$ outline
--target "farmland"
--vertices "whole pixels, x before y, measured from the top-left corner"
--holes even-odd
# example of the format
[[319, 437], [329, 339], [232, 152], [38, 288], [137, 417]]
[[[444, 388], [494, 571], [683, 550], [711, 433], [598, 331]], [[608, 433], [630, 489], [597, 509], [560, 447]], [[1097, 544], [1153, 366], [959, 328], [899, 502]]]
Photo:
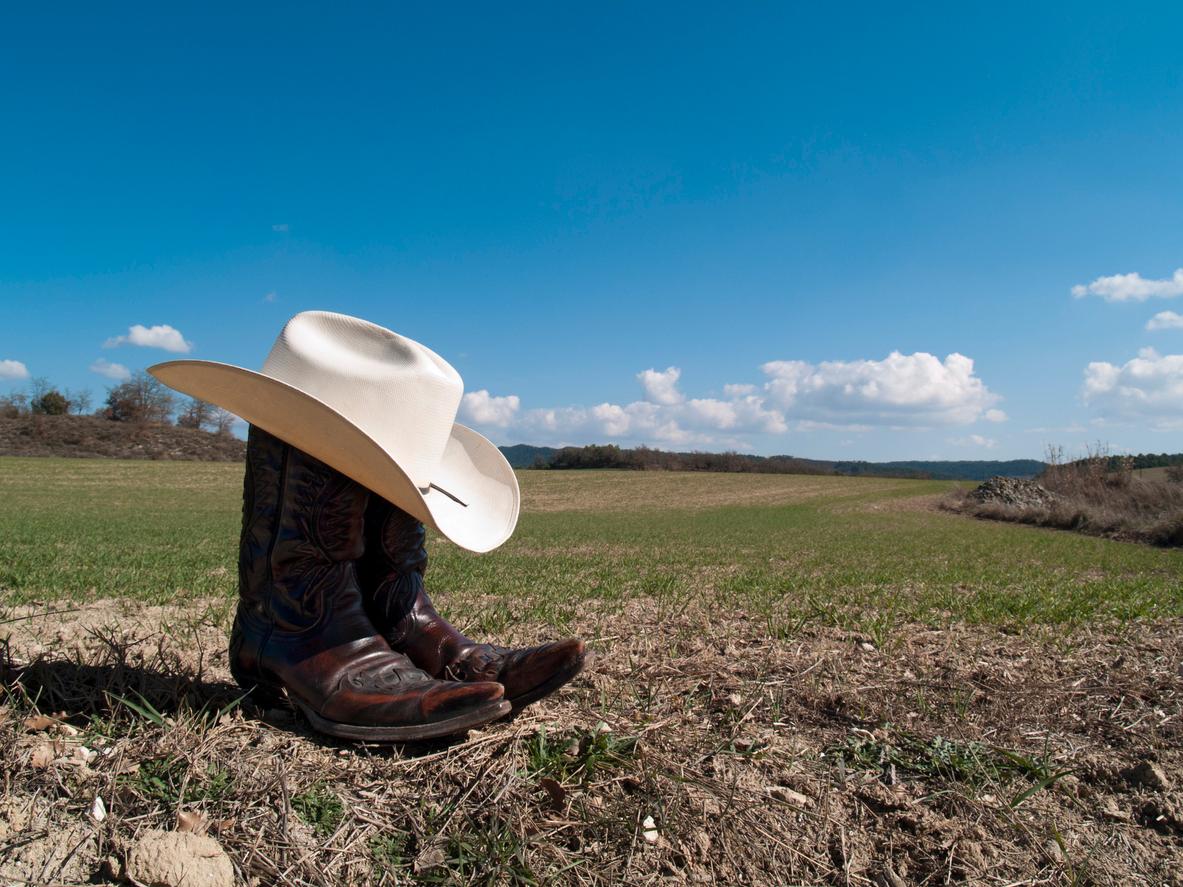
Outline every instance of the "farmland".
[[[524, 512], [514, 538], [493, 554], [473, 557], [433, 537], [428, 585], [440, 608], [472, 633], [515, 644], [568, 633], [587, 637], [598, 658], [591, 671], [558, 697], [450, 744], [384, 749], [325, 742], [285, 711], [258, 711], [229, 684], [224, 647], [235, 591], [242, 466], [216, 463], [1, 458], [0, 463], [0, 596], [11, 658], [2, 725], [7, 796], [0, 800], [0, 875], [63, 882], [116, 876], [122, 848], [144, 827], [172, 828], [179, 812], [197, 814], [243, 875], [269, 883], [796, 883], [1017, 883], [1170, 883], [1182, 865], [1183, 809], [1170, 789], [1183, 783], [1180, 659], [1183, 651], [1183, 559], [1180, 552], [952, 515], [934, 507], [949, 482], [846, 477], [638, 472], [520, 472]], [[27, 717], [61, 712], [65, 723], [32, 730]], [[110, 812], [101, 822], [87, 814], [97, 796]], [[62, 842], [80, 848], [67, 858], [48, 851]], [[78, 765], [77, 746], [101, 753]]]

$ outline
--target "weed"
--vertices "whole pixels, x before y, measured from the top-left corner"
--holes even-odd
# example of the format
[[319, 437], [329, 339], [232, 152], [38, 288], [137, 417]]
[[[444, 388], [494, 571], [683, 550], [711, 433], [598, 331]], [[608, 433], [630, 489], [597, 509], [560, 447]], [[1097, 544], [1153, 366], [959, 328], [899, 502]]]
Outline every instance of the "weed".
[[189, 764], [184, 758], [167, 757], [143, 761], [136, 772], [128, 779], [131, 786], [144, 796], [157, 801], [170, 808], [174, 808], [182, 803], [189, 804], [204, 802], [214, 803], [223, 799], [231, 790], [231, 775], [224, 768], [210, 764], [202, 774], [194, 774]]
[[291, 796], [291, 807], [305, 823], [312, 827], [316, 834], [322, 838], [327, 838], [335, 832], [344, 815], [344, 808], [341, 799], [324, 784], [318, 782], [303, 793]]
[[878, 772], [886, 776], [905, 774], [934, 781], [952, 781], [975, 788], [1006, 782], [1018, 776], [1030, 779], [1036, 784], [1017, 794], [1010, 804], [1015, 808], [1036, 792], [1051, 785], [1071, 771], [1054, 769], [1048, 757], [1033, 758], [976, 741], [964, 742], [949, 739], [938, 735], [927, 739], [886, 725], [874, 734], [862, 730], [848, 737], [843, 744], [827, 749], [826, 755], [840, 761], [843, 768]]
[[503, 885], [533, 885], [539, 882], [526, 857], [526, 844], [503, 819], [491, 818], [483, 822], [474, 824], [470, 829], [449, 835], [444, 845], [444, 864], [420, 876], [420, 882], [427, 884], [447, 884], [458, 883], [496, 887]]
[[397, 877], [398, 872], [406, 867], [407, 863], [406, 859], [409, 837], [405, 833], [397, 832], [376, 834], [367, 842], [373, 866], [372, 870], [375, 877], [386, 875], [393, 877]]
[[541, 728], [527, 743], [528, 769], [531, 775], [552, 777], [562, 782], [567, 781], [590, 782], [598, 772], [625, 764], [635, 751], [636, 739], [628, 737], [617, 737], [607, 728], [564, 735], [548, 736], [545, 728]]

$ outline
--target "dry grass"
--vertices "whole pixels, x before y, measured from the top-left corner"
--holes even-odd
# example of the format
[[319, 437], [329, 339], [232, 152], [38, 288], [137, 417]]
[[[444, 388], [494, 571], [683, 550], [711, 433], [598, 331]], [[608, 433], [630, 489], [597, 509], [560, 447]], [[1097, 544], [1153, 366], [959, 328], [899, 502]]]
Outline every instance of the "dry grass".
[[[5, 788], [0, 803], [0, 876], [9, 882], [75, 883], [117, 871], [124, 850], [143, 828], [173, 828], [179, 813], [195, 813], [229, 853], [242, 878], [282, 884], [447, 883], [850, 883], [1180, 883], [1183, 803], [1130, 775], [1137, 764], [1151, 760], [1174, 786], [1183, 782], [1183, 731], [1178, 664], [1183, 654], [1183, 622], [1076, 635], [1009, 636], [992, 629], [941, 632], [910, 628], [879, 649], [864, 636], [829, 629], [774, 641], [742, 613], [666, 612], [660, 601], [637, 601], [622, 614], [588, 614], [580, 629], [597, 648], [598, 666], [559, 698], [451, 744], [387, 748], [339, 744], [311, 734], [291, 713], [240, 706], [225, 667], [224, 603], [216, 602], [199, 618], [188, 608], [132, 614], [121, 604], [96, 602], [82, 611], [40, 618], [29, 608], [11, 615], [10, 660], [39, 649], [32, 661], [7, 663], [8, 700], [0, 717]], [[517, 625], [508, 639], [528, 642], [546, 631], [540, 625]], [[62, 717], [44, 731], [26, 719], [38, 711]], [[109, 813], [101, 823], [89, 816], [96, 796]]]
[[1161, 546], [1183, 546], [1183, 483], [1172, 479], [1166, 470], [1145, 472], [1127, 469], [1111, 470], [1108, 456], [1098, 456], [1077, 462], [1050, 466], [1037, 481], [1057, 498], [1048, 505], [1010, 505], [997, 502], [977, 502], [967, 498], [965, 489], [950, 494], [947, 503], [951, 509], [988, 519], [1012, 521]]
[[233, 465], [0, 459], [0, 678], [0, 883], [111, 883], [138, 834], [195, 821], [225, 848], [242, 882], [266, 884], [938, 884], [1183, 884], [1183, 712], [1183, 625], [1178, 552], [959, 518], [928, 507], [947, 484], [879, 479], [524, 472], [525, 515], [513, 540], [496, 553], [475, 559], [433, 539], [429, 584], [442, 610], [491, 640], [528, 644], [560, 632], [588, 637], [598, 660], [574, 685], [519, 717], [447, 743], [389, 748], [338, 743], [316, 736], [289, 710], [260, 711], [240, 698], [225, 665], [242, 475]]

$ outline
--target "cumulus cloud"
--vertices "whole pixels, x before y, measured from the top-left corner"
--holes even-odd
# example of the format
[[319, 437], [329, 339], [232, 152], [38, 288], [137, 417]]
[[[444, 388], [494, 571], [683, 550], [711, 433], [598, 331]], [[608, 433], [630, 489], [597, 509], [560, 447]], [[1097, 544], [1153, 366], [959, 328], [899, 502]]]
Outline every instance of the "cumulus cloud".
[[1170, 329], [1183, 329], [1183, 315], [1169, 310], [1156, 313], [1147, 323], [1145, 329], [1149, 331], [1156, 331]]
[[29, 374], [27, 367], [23, 362], [11, 359], [0, 360], [0, 379], [14, 380], [28, 378]]
[[999, 400], [974, 373], [974, 360], [955, 352], [943, 360], [922, 351], [909, 355], [893, 352], [884, 360], [830, 361], [815, 365], [801, 361], [770, 361], [761, 368], [769, 379], [765, 386], [771, 404], [793, 417], [838, 427], [854, 425], [880, 425], [906, 427], [971, 423], [982, 417]]
[[[863, 432], [885, 427], [896, 429], [1006, 421], [1007, 415], [993, 405], [1000, 400], [975, 374], [972, 359], [955, 353], [942, 360], [924, 352], [906, 355], [895, 352], [884, 359], [812, 364], [800, 361], [774, 361], [764, 364], [765, 384], [726, 384], [723, 398], [688, 398], [677, 386], [682, 371], [676, 367], [638, 372], [645, 398], [631, 402], [524, 409], [517, 395], [495, 396], [485, 389], [468, 393], [462, 401], [462, 416], [474, 424], [512, 433], [517, 439], [561, 444], [615, 441], [627, 444], [647, 443], [659, 446], [748, 447], [747, 436], [828, 430]], [[986, 437], [976, 446], [990, 446]]]
[[637, 377], [645, 391], [646, 399], [654, 403], [669, 405], [680, 403], [685, 397], [678, 391], [676, 386], [682, 372], [679, 368], [671, 366], [664, 371], [658, 371], [651, 368], [638, 373]]
[[121, 364], [107, 361], [106, 359], [100, 358], [91, 363], [89, 369], [90, 371], [110, 379], [117, 381], [125, 381], [131, 377], [131, 372], [127, 367]]
[[977, 447], [990, 449], [997, 445], [997, 440], [978, 434], [972, 434], [965, 437], [960, 437], [950, 438], [949, 442], [959, 446]]
[[187, 353], [192, 350], [192, 344], [184, 339], [180, 331], [166, 324], [148, 327], [138, 324], [130, 326], [127, 334], [109, 338], [104, 343], [104, 348], [111, 348], [126, 344], [155, 348], [177, 353]]
[[1153, 348], [1141, 349], [1138, 356], [1119, 366], [1106, 362], [1090, 362], [1085, 370], [1082, 397], [1085, 403], [1097, 410], [1101, 420], [1145, 422], [1158, 429], [1183, 428], [1183, 355], [1161, 355]]
[[491, 396], [488, 390], [482, 390], [466, 393], [463, 397], [460, 410], [461, 415], [465, 420], [478, 425], [490, 425], [506, 429], [513, 421], [520, 407], [520, 398], [515, 395], [497, 397]]
[[1138, 272], [1099, 277], [1085, 285], [1076, 285], [1071, 288], [1072, 295], [1079, 299], [1093, 294], [1111, 302], [1144, 301], [1150, 298], [1171, 298], [1183, 295], [1183, 268], [1179, 268], [1169, 279], [1145, 279]]

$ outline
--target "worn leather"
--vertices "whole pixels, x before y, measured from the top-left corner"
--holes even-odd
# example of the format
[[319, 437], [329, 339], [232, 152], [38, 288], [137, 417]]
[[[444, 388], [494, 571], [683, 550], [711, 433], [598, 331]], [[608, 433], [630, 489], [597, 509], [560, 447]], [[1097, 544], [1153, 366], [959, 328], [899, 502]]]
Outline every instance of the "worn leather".
[[425, 544], [426, 530], [419, 520], [376, 495], [371, 495], [365, 518], [366, 551], [359, 563], [359, 574], [368, 614], [393, 649], [405, 653], [415, 664], [433, 676], [468, 682], [495, 681], [501, 683], [511, 704], [529, 697], [529, 702], [556, 689], [579, 672], [586, 658], [583, 641], [566, 640], [529, 648], [517, 649], [475, 642], [464, 635], [436, 611], [425, 589], [424, 579], [428, 560]]
[[369, 494], [366, 489], [318, 460], [253, 426], [248, 438], [239, 570], [240, 601], [230, 643], [231, 669], [237, 681], [265, 701], [280, 696], [280, 689], [326, 720], [342, 724], [387, 727], [426, 724], [447, 719], [500, 698], [504, 689], [495, 682], [464, 683], [437, 680], [413, 665], [405, 654], [394, 652], [375, 629], [365, 612], [354, 566], [364, 551], [363, 519]]

